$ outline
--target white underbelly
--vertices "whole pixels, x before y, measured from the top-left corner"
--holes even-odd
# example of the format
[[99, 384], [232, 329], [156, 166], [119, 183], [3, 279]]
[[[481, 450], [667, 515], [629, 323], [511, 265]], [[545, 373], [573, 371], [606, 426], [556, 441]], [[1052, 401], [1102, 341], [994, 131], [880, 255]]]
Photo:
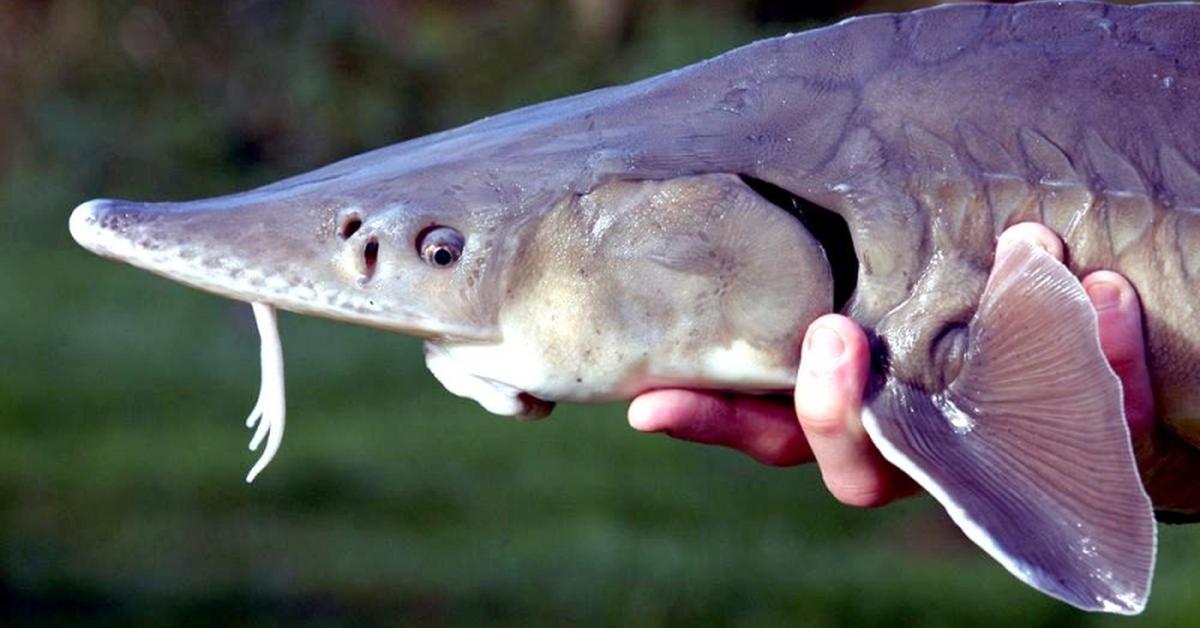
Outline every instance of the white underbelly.
[[657, 388], [680, 387], [765, 392], [791, 390], [795, 380], [794, 367], [778, 366], [778, 356], [766, 354], [739, 340], [726, 347], [710, 348], [700, 352], [673, 350], [669, 343], [651, 350], [634, 346], [594, 346], [577, 353], [574, 360], [558, 360], [517, 340], [511, 339], [499, 343], [447, 345], [426, 343], [426, 359], [429, 369], [451, 393], [476, 400], [490, 412], [505, 415], [522, 415], [527, 411], [528, 401], [522, 398], [523, 394], [547, 401], [598, 402], [630, 399], [643, 391]]

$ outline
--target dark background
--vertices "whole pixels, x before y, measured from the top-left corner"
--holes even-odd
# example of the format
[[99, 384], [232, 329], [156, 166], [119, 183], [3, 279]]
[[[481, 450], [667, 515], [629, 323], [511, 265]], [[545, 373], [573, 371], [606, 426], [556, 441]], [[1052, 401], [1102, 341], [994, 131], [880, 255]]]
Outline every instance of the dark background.
[[114, 2], [0, 0], [0, 625], [436, 625], [1181, 626], [1200, 622], [1200, 529], [1164, 528], [1155, 591], [1147, 614], [1135, 620], [1082, 614], [1024, 587], [964, 540], [927, 497], [871, 512], [840, 507], [824, 491], [814, 469], [768, 469], [732, 453], [636, 434], [625, 425], [623, 407], [564, 407], [543, 423], [519, 425], [446, 394], [424, 370], [417, 342], [398, 336], [285, 314], [282, 323], [288, 371], [289, 430], [280, 455], [252, 487], [241, 480], [254, 459], [242, 421], [258, 389], [257, 337], [247, 308], [92, 256], [70, 242], [65, 225], [70, 208], [90, 197], [180, 199], [244, 189], [355, 153], [537, 101], [652, 75], [760, 38], [863, 12], [909, 8], [925, 2], [648, 1], [404, 2]]

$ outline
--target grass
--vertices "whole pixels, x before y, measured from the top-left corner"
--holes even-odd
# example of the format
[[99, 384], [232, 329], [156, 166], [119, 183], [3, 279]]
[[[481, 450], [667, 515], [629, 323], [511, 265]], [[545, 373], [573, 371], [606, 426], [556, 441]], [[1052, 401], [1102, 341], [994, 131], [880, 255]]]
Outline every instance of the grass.
[[[543, 423], [520, 423], [488, 416], [471, 403], [450, 397], [423, 371], [416, 342], [378, 332], [287, 315], [283, 319], [291, 418], [281, 454], [254, 486], [241, 481], [254, 456], [243, 448], [250, 434], [240, 424], [257, 390], [257, 343], [247, 306], [209, 297], [63, 246], [49, 251], [14, 244], [0, 253], [0, 269], [30, 269], [35, 258], [55, 273], [5, 272], [4, 293], [23, 295], [0, 310], [10, 341], [0, 386], [0, 552], [3, 561], [0, 600], [13, 623], [32, 625], [561, 625], [1102, 626], [1123, 620], [1078, 613], [1028, 590], [966, 543], [927, 498], [876, 511], [856, 511], [833, 504], [811, 469], [765, 469], [735, 454], [637, 434], [624, 426], [622, 406], [564, 407]], [[1185, 528], [1165, 528], [1157, 591], [1139, 625], [1174, 625], [1200, 611], [1189, 585], [1197, 576], [1200, 541]]]

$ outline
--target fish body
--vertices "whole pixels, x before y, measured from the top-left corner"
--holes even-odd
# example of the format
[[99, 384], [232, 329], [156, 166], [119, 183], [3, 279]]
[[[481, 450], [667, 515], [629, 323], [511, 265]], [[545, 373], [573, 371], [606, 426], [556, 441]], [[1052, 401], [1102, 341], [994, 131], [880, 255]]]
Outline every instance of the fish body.
[[[1151, 508], [1179, 517], [1200, 512], [1200, 489], [1183, 480], [1200, 470], [1200, 7], [1187, 3], [1127, 7], [1088, 2], [1036, 2], [1018, 5], [955, 5], [906, 14], [867, 16], [822, 29], [766, 40], [661, 76], [530, 107], [364, 154], [249, 192], [180, 204], [93, 200], [71, 214], [71, 232], [88, 249], [225, 296], [422, 336], [430, 369], [450, 389], [502, 414], [542, 416], [557, 402], [626, 399], [652, 387], [683, 386], [755, 392], [791, 391], [804, 327], [822, 313], [841, 310], [868, 329], [877, 347], [864, 422], [881, 451], [934, 495], [971, 538], [1023, 581], [1081, 608], [1133, 614], [1145, 606], [1156, 537]], [[1141, 297], [1158, 412], [1165, 427], [1130, 449], [1118, 382], [1100, 353], [1094, 315], [1076, 277], [1102, 268], [1128, 276]], [[1028, 221], [1042, 223], [1064, 238], [1067, 266], [1030, 247], [996, 260], [995, 239], [1006, 226]]]

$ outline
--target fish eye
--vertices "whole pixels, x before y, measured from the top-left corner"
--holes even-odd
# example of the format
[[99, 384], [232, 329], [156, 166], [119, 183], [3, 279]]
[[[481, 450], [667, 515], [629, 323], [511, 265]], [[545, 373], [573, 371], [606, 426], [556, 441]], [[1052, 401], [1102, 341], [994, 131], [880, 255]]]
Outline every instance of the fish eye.
[[460, 257], [465, 243], [464, 237], [455, 229], [443, 226], [435, 226], [425, 229], [418, 237], [417, 248], [423, 260], [430, 265], [439, 268], [446, 268], [456, 263]]

